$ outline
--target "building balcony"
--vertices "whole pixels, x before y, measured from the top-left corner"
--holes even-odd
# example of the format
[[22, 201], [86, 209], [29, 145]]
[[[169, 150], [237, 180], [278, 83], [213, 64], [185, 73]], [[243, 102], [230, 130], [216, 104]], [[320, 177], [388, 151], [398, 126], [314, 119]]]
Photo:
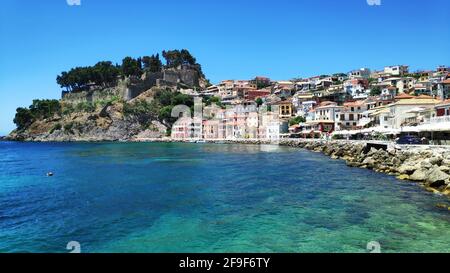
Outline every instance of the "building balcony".
[[438, 116], [440, 117], [435, 117], [429, 118], [424, 120], [424, 124], [433, 124], [446, 123], [450, 123], [450, 116]]

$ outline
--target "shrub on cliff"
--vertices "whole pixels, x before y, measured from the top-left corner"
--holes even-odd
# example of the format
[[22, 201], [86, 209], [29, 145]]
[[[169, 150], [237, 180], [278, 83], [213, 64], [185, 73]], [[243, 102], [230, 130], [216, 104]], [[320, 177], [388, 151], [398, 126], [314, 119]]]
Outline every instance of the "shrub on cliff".
[[224, 109], [224, 106], [222, 102], [220, 97], [212, 96], [213, 97], [208, 97], [205, 103], [206, 106], [210, 106], [210, 105], [214, 104], [223, 109]]
[[191, 107], [194, 105], [194, 101], [192, 96], [186, 95], [179, 92], [174, 92], [170, 90], [158, 90], [155, 94], [155, 99], [163, 106], [168, 106], [185, 105], [189, 107]]
[[33, 100], [32, 104], [29, 108], [34, 117], [39, 118], [47, 118], [51, 117], [55, 114], [59, 114], [61, 109], [60, 101], [56, 100], [51, 100], [45, 99], [47, 100]]
[[174, 123], [177, 120], [171, 116], [173, 108], [178, 105], [185, 105], [191, 108], [191, 112], [193, 111], [194, 101], [192, 97], [178, 92], [174, 92], [170, 90], [161, 89], [156, 91], [154, 96], [154, 100], [150, 102], [143, 100], [138, 100], [132, 103], [123, 103], [123, 112], [124, 116], [129, 117], [133, 116], [138, 119], [142, 120], [150, 116], [156, 118], [160, 121], [170, 125]]
[[30, 110], [26, 108], [17, 108], [14, 120], [13, 121], [16, 125], [19, 130], [23, 129], [29, 126], [33, 121], [33, 116]]
[[96, 109], [96, 105], [92, 103], [88, 102], [81, 102], [76, 105], [74, 110], [77, 112], [83, 112], [90, 113], [95, 111]]
[[69, 133], [73, 133], [73, 129], [72, 131], [74, 124], [73, 122], [68, 122], [70, 123], [66, 123], [64, 126], [64, 130]]
[[126, 116], [130, 116], [135, 115], [135, 116], [156, 114], [159, 108], [157, 104], [154, 102], [149, 102], [145, 100], [139, 100], [133, 103], [124, 103], [123, 106], [123, 114]]
[[56, 123], [58, 124], [55, 124], [52, 128], [49, 133], [51, 134], [54, 133], [54, 132], [62, 129], [62, 125], [60, 123]]
[[176, 120], [177, 119], [173, 118], [171, 114], [172, 114], [173, 106], [169, 105], [170, 106], [166, 106], [162, 108], [161, 108], [158, 114], [158, 118], [162, 121], [166, 121], [170, 123], [171, 124], [173, 124]]
[[27, 108], [17, 108], [16, 113], [14, 120], [13, 120], [19, 130], [24, 129], [33, 123], [35, 120], [48, 118], [53, 116], [56, 114], [60, 114], [61, 110], [61, 106], [58, 100], [33, 100], [32, 105]]

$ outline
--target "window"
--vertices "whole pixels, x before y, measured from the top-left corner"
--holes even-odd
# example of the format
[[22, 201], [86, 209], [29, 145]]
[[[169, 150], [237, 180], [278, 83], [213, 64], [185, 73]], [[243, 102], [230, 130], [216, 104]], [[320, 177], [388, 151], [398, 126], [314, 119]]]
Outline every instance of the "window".
[[354, 115], [353, 114], [349, 114], [349, 120], [352, 121], [354, 120]]

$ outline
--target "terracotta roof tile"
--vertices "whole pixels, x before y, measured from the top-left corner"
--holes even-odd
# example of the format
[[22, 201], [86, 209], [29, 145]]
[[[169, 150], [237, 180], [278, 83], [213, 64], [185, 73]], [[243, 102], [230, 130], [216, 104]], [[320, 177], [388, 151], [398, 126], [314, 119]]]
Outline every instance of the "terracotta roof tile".
[[402, 93], [398, 95], [394, 98], [397, 99], [410, 99], [414, 98], [414, 96], [406, 94], [407, 93]]

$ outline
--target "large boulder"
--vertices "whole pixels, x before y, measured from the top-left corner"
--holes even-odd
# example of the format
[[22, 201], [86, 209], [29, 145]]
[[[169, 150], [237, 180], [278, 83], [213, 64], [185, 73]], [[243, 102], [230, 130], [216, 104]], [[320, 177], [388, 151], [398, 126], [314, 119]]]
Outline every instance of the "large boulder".
[[375, 162], [374, 158], [371, 157], [367, 157], [367, 159], [366, 157], [362, 163], [363, 165], [367, 165], [369, 167], [373, 167], [375, 165], [376, 161]]
[[418, 166], [414, 164], [408, 163], [404, 163], [398, 168], [398, 172], [401, 174], [407, 174], [409, 175], [414, 173], [418, 168]]
[[450, 167], [446, 165], [443, 165], [439, 167], [439, 171], [440, 169], [441, 171], [446, 173], [449, 174], [450, 172]]
[[443, 155], [435, 154], [433, 156], [429, 158], [429, 162], [433, 165], [441, 165], [442, 162], [444, 158], [441, 156]]
[[368, 157], [369, 155], [369, 157], [374, 155], [374, 154], [378, 153], [378, 149], [377, 149], [373, 147], [372, 146], [370, 150], [367, 154]]
[[445, 182], [450, 176], [446, 173], [440, 170], [439, 167], [435, 167], [429, 171], [428, 176], [426, 179], [426, 180], [432, 188], [433, 187], [437, 187], [444, 186], [445, 184]]
[[386, 152], [392, 156], [394, 156], [396, 153], [396, 149], [391, 147], [390, 147], [386, 150], [388, 151]]
[[431, 163], [429, 158], [425, 158], [427, 159], [422, 159], [419, 164], [422, 168], [429, 169], [431, 169], [433, 166], [433, 164]]
[[410, 176], [410, 180], [417, 181], [425, 181], [427, 178], [428, 173], [427, 169], [422, 168], [418, 168], [420, 169], [415, 170], [413, 174], [411, 175]]

